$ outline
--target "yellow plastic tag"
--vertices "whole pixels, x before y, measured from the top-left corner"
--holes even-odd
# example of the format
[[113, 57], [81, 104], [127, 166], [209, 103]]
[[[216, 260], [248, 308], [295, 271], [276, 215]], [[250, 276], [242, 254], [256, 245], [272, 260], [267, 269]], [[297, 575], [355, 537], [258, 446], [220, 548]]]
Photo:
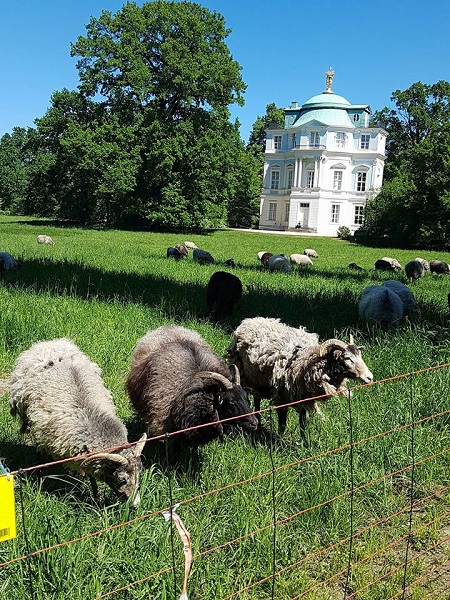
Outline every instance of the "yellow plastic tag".
[[16, 537], [15, 505], [14, 498], [14, 479], [13, 475], [2, 475], [0, 478], [0, 542], [2, 542]]

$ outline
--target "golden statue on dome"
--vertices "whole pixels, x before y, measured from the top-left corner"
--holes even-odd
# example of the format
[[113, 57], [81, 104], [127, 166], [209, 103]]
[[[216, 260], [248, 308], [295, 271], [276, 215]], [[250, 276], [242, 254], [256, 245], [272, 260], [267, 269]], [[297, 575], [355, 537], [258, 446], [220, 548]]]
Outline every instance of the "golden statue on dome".
[[334, 93], [331, 89], [332, 84], [335, 73], [334, 69], [330, 66], [329, 70], [326, 73], [326, 88], [324, 92], [322, 93]]

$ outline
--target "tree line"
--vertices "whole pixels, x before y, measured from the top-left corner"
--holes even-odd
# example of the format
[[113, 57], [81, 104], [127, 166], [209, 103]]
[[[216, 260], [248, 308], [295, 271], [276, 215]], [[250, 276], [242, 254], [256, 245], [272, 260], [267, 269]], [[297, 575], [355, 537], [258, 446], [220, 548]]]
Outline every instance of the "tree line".
[[[102, 223], [113, 226], [203, 229], [230, 226], [253, 226], [258, 222], [266, 130], [270, 125], [284, 126], [284, 110], [268, 103], [265, 116], [257, 116], [247, 145], [240, 137], [238, 121], [230, 122], [230, 105], [243, 105], [245, 88], [239, 63], [233, 59], [225, 42], [230, 33], [221, 14], [194, 3], [157, 0], [138, 6], [130, 1], [114, 14], [106, 10], [87, 24], [86, 33], [71, 45], [71, 55], [77, 58], [78, 90], [63, 89], [52, 94], [48, 111], [30, 128], [15, 128], [0, 138], [0, 209], [10, 213], [72, 220], [82, 224]], [[399, 245], [448, 247], [450, 236], [450, 83], [441, 81], [431, 85], [416, 83], [404, 91], [396, 90], [391, 97], [392, 107], [374, 112], [371, 126], [383, 126], [388, 131], [385, 175], [382, 190], [374, 199], [370, 193], [359, 238], [374, 241], [386, 240]]]

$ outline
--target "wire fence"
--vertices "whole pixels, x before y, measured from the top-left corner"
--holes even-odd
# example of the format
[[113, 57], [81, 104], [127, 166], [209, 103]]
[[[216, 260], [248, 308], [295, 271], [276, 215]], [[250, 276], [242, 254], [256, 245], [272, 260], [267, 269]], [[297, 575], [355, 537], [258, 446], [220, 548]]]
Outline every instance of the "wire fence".
[[[380, 592], [370, 592], [384, 582], [395, 580], [398, 590], [382, 599], [391, 600], [398, 598], [443, 599], [449, 597], [450, 579], [450, 534], [450, 511], [440, 510], [438, 515], [424, 522], [415, 523], [415, 514], [424, 513], [437, 498], [445, 506], [450, 485], [441, 485], [439, 491], [416, 498], [416, 473], [418, 468], [448, 456], [450, 447], [442, 448], [427, 456], [418, 458], [416, 454], [417, 426], [439, 421], [450, 414], [450, 409], [417, 418], [415, 411], [414, 379], [435, 370], [448, 368], [450, 363], [399, 375], [353, 388], [374, 387], [401, 380], [407, 381], [409, 413], [407, 422], [355, 441], [353, 411], [350, 390], [347, 395], [348, 413], [348, 443], [277, 466], [274, 459], [274, 413], [277, 409], [327, 397], [322, 396], [257, 411], [268, 414], [270, 433], [268, 448], [271, 468], [253, 476], [211, 489], [175, 503], [176, 499], [170, 476], [167, 478], [169, 506], [139, 516], [74, 538], [32, 550], [29, 540], [26, 508], [23, 491], [23, 484], [29, 473], [82, 459], [94, 453], [22, 468], [11, 472], [18, 480], [20, 510], [18, 512], [26, 552], [0, 562], [0, 567], [5, 574], [8, 567], [22, 562], [26, 564], [29, 586], [29, 598], [35, 600], [34, 571], [30, 566], [39, 556], [149, 520], [168, 512], [169, 557], [169, 564], [154, 572], [98, 594], [94, 600], [115, 597], [167, 574], [173, 577], [173, 599], [180, 597], [177, 573], [187, 563], [180, 560], [173, 520], [175, 508], [201, 502], [208, 497], [239, 489], [259, 481], [268, 480], [270, 488], [271, 519], [269, 523], [238, 536], [197, 552], [191, 556], [194, 565], [201, 559], [250, 539], [254, 539], [264, 532], [271, 532], [270, 569], [260, 578], [236, 587], [229, 595], [222, 595], [221, 600], [237, 598], [263, 597], [258, 590], [264, 589], [264, 598], [277, 598], [277, 581], [290, 572], [316, 564], [340, 549], [346, 548], [345, 565], [335, 571], [309, 577], [311, 584], [305, 583], [291, 599], [326, 597], [317, 595], [322, 589], [333, 590], [332, 598], [353, 599], [381, 598]], [[278, 474], [332, 455], [339, 456], [344, 452], [348, 453], [348, 488], [321, 501], [284, 516], [278, 514], [276, 498]], [[277, 555], [277, 537], [282, 528], [312, 512], [332, 505], [342, 499], [348, 499], [348, 534], [335, 541], [280, 567]], [[408, 463], [399, 468], [388, 470], [381, 476], [356, 484], [354, 474], [354, 453], [361, 447], [375, 440], [389, 439], [400, 432], [409, 432]], [[385, 484], [408, 474], [408, 502], [397, 510], [359, 528], [355, 527], [355, 501], [359, 493], [379, 484]], [[407, 518], [406, 533], [389, 540], [371, 552], [356, 552], [355, 544], [377, 531], [383, 531], [402, 515]], [[170, 439], [196, 428], [147, 439], [147, 443], [164, 442], [167, 463]], [[104, 450], [111, 451], [133, 446], [135, 442]], [[420, 587], [422, 596], [413, 595]], [[228, 423], [235, 419], [229, 418], [219, 422]]]

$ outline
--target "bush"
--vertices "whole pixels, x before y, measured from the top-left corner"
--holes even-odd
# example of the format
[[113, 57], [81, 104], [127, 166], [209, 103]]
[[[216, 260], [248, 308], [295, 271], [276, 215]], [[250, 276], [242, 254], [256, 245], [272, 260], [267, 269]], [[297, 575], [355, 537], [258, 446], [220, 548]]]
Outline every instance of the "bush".
[[347, 226], [343, 225], [338, 228], [337, 235], [338, 238], [343, 239], [345, 240], [350, 238], [351, 234], [350, 228]]

